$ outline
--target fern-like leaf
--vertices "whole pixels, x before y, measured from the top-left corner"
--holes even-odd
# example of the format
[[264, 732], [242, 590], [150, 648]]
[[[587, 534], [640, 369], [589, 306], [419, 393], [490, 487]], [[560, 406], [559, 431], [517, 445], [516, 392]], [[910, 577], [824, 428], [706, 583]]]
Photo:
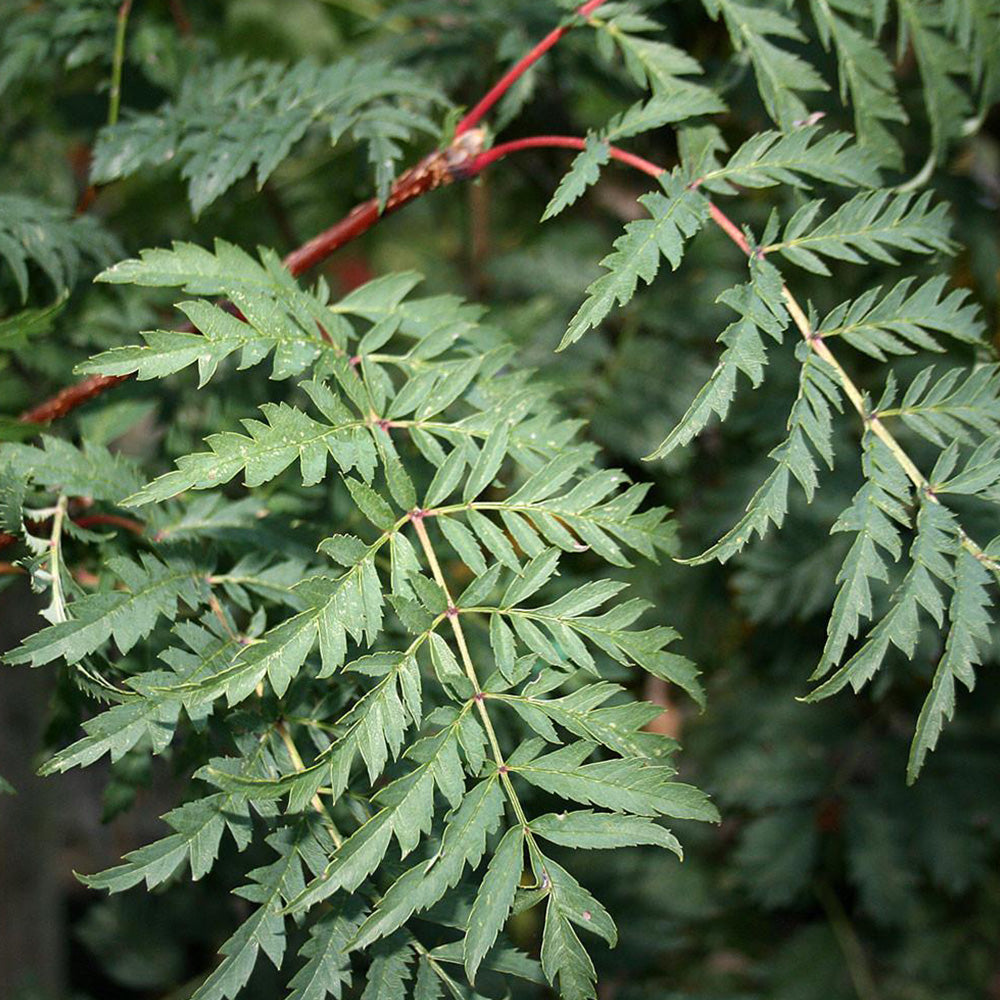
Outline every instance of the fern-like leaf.
[[831, 273], [821, 257], [858, 263], [871, 259], [890, 264], [897, 264], [893, 250], [926, 254], [934, 252], [952, 253], [946, 206], [940, 203], [932, 207], [930, 192], [925, 193], [914, 199], [913, 195], [879, 191], [856, 196], [814, 227], [813, 222], [821, 208], [822, 202], [809, 202], [795, 213], [785, 227], [782, 240], [766, 247], [765, 252], [779, 251], [792, 262], [814, 273], [827, 276]]
[[651, 218], [630, 223], [626, 226], [624, 235], [614, 242], [615, 252], [605, 258], [601, 264], [609, 271], [587, 287], [588, 297], [572, 319], [559, 347], [563, 349], [600, 324], [616, 304], [625, 305], [635, 294], [640, 279], [648, 284], [652, 282], [659, 269], [661, 255], [667, 257], [673, 269], [678, 267], [683, 256], [685, 242], [699, 230], [709, 210], [704, 197], [685, 185], [679, 171], [659, 177], [663, 192], [643, 195], [639, 200], [650, 213]]
[[15, 194], [0, 195], [0, 261], [5, 262], [23, 302], [27, 299], [30, 279], [29, 265], [36, 267], [45, 275], [53, 289], [58, 293], [70, 288], [88, 269], [97, 270], [119, 254], [118, 242], [96, 220], [88, 216], [72, 217], [68, 211], [60, 210], [38, 200]]
[[414, 73], [377, 61], [362, 63], [347, 59], [325, 67], [306, 61], [287, 67], [272, 62], [235, 60], [205, 67], [187, 77], [176, 99], [156, 110], [102, 129], [95, 148], [91, 176], [96, 183], [106, 183], [167, 162], [177, 165], [186, 181], [192, 210], [197, 214], [225, 193], [234, 183], [253, 171], [260, 187], [312, 126], [322, 122], [332, 145], [348, 134], [368, 146], [380, 199], [386, 198], [393, 176], [393, 163], [403, 155], [399, 141], [409, 141], [417, 132], [438, 136], [437, 126], [423, 113], [444, 100]]

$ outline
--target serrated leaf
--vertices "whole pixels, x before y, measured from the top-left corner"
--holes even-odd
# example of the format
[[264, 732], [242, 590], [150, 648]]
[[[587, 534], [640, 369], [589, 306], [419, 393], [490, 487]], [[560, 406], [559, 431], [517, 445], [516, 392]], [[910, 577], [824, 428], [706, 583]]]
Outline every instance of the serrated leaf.
[[541, 816], [531, 821], [530, 826], [535, 834], [561, 846], [588, 849], [609, 849], [646, 844], [664, 847], [683, 858], [679, 842], [670, 832], [648, 819], [616, 813], [596, 813], [590, 810], [581, 810], [567, 813], [552, 813]]
[[522, 873], [523, 861], [524, 830], [520, 827], [514, 827], [507, 831], [501, 840], [482, 880], [469, 916], [468, 929], [464, 941], [465, 969], [470, 982], [474, 982], [480, 965], [495, 941], [509, 914]]
[[312, 126], [323, 123], [331, 144], [335, 144], [346, 134], [366, 143], [376, 171], [379, 196], [383, 201], [392, 178], [392, 165], [403, 153], [397, 140], [410, 141], [417, 132], [437, 136], [437, 129], [425, 113], [444, 99], [413, 72], [378, 60], [357, 61], [347, 58], [322, 67], [306, 59], [290, 67], [261, 60], [250, 62], [242, 59], [209, 63], [186, 75], [177, 97], [157, 109], [102, 128], [95, 147], [90, 179], [103, 184], [167, 162], [179, 168], [188, 185], [188, 197], [196, 215], [252, 170], [259, 188]]
[[623, 306], [634, 296], [640, 279], [648, 284], [652, 283], [659, 269], [661, 255], [667, 257], [673, 269], [678, 267], [683, 256], [685, 241], [696, 234], [708, 213], [708, 204], [704, 197], [686, 185], [678, 170], [670, 174], [661, 174], [659, 178], [663, 192], [644, 195], [639, 200], [650, 213], [651, 218], [630, 223], [626, 226], [624, 235], [614, 242], [615, 251], [600, 263], [608, 272], [590, 285], [587, 290], [588, 297], [573, 318], [559, 346], [560, 350], [579, 339], [587, 331], [598, 326], [616, 305]]
[[607, 141], [588, 135], [585, 148], [574, 158], [569, 171], [561, 180], [552, 198], [546, 207], [540, 221], [544, 222], [556, 216], [573, 204], [583, 195], [587, 188], [595, 184], [599, 178], [601, 168], [609, 162], [610, 157]]

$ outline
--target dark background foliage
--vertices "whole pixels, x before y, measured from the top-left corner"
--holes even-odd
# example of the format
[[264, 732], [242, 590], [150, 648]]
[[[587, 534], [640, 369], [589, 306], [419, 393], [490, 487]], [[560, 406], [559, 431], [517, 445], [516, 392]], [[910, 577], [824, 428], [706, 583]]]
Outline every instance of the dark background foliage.
[[[662, 723], [683, 739], [685, 775], [715, 796], [724, 818], [720, 827], [684, 827], [685, 862], [649, 848], [593, 854], [583, 877], [606, 900], [622, 931], [621, 945], [596, 955], [603, 998], [767, 998], [771, 1000], [971, 1000], [1000, 996], [1000, 691], [994, 652], [914, 788], [903, 783], [910, 734], [941, 646], [928, 629], [911, 664], [896, 656], [865, 695], [808, 705], [797, 702], [821, 646], [844, 542], [827, 530], [858, 484], [848, 461], [814, 505], [796, 504], [786, 528], [725, 566], [643, 568], [641, 587], [684, 636], [683, 651], [703, 667], [709, 707], [702, 715], [682, 696], [651, 685], [646, 695], [670, 708]], [[734, 519], [766, 468], [796, 386], [794, 365], [776, 363], [766, 392], [742, 394], [731, 419], [664, 462], [643, 464], [712, 368], [724, 315], [715, 295], [741, 279], [745, 265], [719, 233], [697, 238], [683, 270], [663, 277], [600, 330], [559, 356], [553, 350], [623, 221], [637, 216], [641, 179], [612, 168], [582, 202], [545, 226], [537, 221], [569, 161], [558, 151], [541, 150], [510, 159], [472, 184], [435, 193], [384, 221], [323, 266], [338, 292], [388, 270], [413, 268], [427, 275], [428, 292], [457, 291], [488, 304], [493, 318], [518, 339], [524, 360], [557, 386], [564, 407], [587, 420], [610, 462], [655, 482], [656, 500], [676, 509], [684, 552], [701, 551]], [[21, 1000], [178, 998], [206, 967], [234, 921], [226, 857], [206, 880], [151, 897], [137, 891], [108, 899], [83, 889], [69, 873], [103, 868], [160, 830], [156, 817], [172, 802], [186, 762], [130, 752], [119, 764], [43, 779], [31, 777], [31, 762], [44, 748], [71, 740], [86, 704], [55, 671], [0, 672], [0, 771], [19, 791], [0, 800], [0, 994]], [[498, 70], [553, 25], [553, 11], [534, 0], [419, 0], [387, 4], [374, 0], [218, 0], [194, 5], [137, 2], [128, 39], [123, 103], [131, 109], [154, 109], [203, 59], [225, 56], [331, 60], [345, 53], [384, 53], [419, 68], [461, 106], [484, 91]], [[90, 146], [105, 117], [115, 6], [99, 2], [6, 3], [0, 24], [0, 191], [34, 196], [69, 211], [85, 197]], [[307, 139], [259, 191], [246, 179], [193, 219], [176, 170], [153, 169], [101, 189], [89, 211], [111, 235], [106, 257], [179, 238], [290, 250], [371, 193], [364, 152]], [[9, 417], [64, 384], [72, 364], [167, 317], [168, 297], [88, 287], [96, 263], [85, 255], [74, 269], [73, 296], [51, 330], [0, 372], [0, 412]], [[591, 38], [571, 35], [516, 87], [500, 109], [510, 137], [596, 127], [637, 96], [625, 73], [596, 59]], [[997, 336], [1000, 121], [993, 112], [980, 133], [955, 145], [928, 183], [951, 201], [964, 251], [954, 260], [952, 280], [973, 290]], [[64, 427], [144, 457], [162, 442], [172, 454], [191, 449], [205, 428], [231, 424], [243, 410], [129, 383], [74, 413]], [[655, 5], [673, 38], [700, 58], [732, 107], [725, 124], [732, 145], [768, 124], [745, 68], [732, 63], [725, 33], [691, 2]], [[27, 587], [12, 576], [0, 599], [0, 646], [8, 648], [33, 627], [35, 605]], [[905, 52], [896, 70], [915, 123], [898, 133], [913, 174], [926, 154], [917, 72]], [[821, 310], [874, 283], [877, 264], [833, 284], [814, 277], [801, 286]], [[636, 151], [669, 165], [678, 154], [668, 129], [635, 140]], [[40, 14], [32, 57], [15, 64], [27, 7]], [[529, 916], [514, 926], [514, 940], [530, 950], [540, 931]], [[262, 968], [245, 996], [274, 997], [275, 983]], [[33, 274], [31, 305], [52, 301], [45, 277]], [[769, 206], [746, 198], [748, 222], [759, 229]], [[18, 293], [5, 272], [0, 299], [12, 311]], [[91, 29], [45, 17], [75, 12]]]

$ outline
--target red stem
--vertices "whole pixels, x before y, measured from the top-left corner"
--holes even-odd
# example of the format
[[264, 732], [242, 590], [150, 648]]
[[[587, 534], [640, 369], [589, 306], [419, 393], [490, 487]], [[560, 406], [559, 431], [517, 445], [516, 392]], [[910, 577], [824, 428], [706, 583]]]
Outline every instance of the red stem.
[[[568, 136], [544, 135], [524, 138], [501, 144], [477, 156], [469, 165], [469, 173], [477, 173], [493, 163], [512, 153], [534, 148], [567, 148], [577, 150], [584, 150], [586, 142], [583, 138]], [[656, 177], [664, 172], [664, 168], [640, 157], [614, 146], [610, 146], [609, 150], [611, 157], [651, 176]]]
[[[476, 157], [469, 166], [470, 173], [477, 173], [493, 163], [513, 153], [527, 149], [553, 147], [580, 150], [585, 149], [585, 140], [578, 137], [547, 135], [523, 138], [498, 145]], [[715, 204], [709, 200], [709, 212], [712, 219], [725, 234], [748, 256], [753, 252], [739, 227]], [[610, 157], [653, 177], [657, 177], [666, 171], [664, 167], [614, 146], [609, 146]], [[698, 187], [697, 181], [690, 186]]]
[[[563, 37], [573, 26], [572, 22], [556, 28], [538, 43], [505, 74], [461, 120], [456, 128], [456, 135], [460, 135], [478, 125], [481, 120], [523, 74]], [[575, 11], [575, 17], [587, 17], [606, 0], [589, 0]]]
[[[433, 154], [398, 178], [383, 214], [394, 211], [435, 187], [474, 176], [492, 164], [512, 153], [534, 148], [567, 148], [582, 151], [586, 141], [578, 137], [549, 135], [523, 138], [496, 146], [485, 152], [477, 152], [482, 136], [478, 132], [459, 139], [444, 152]], [[294, 275], [299, 275], [324, 259], [337, 249], [366, 231], [380, 218], [377, 202], [373, 199], [360, 205], [342, 220], [287, 256], [283, 262]], [[29, 423], [48, 423], [132, 376], [113, 376], [95, 375], [64, 389], [55, 396], [22, 414], [19, 420]], [[722, 210], [710, 201], [709, 210], [712, 220], [748, 256], [751, 250], [739, 228]], [[663, 167], [612, 145], [609, 149], [612, 158], [653, 177], [665, 172]], [[194, 330], [190, 323], [181, 329]]]
[[[342, 220], [288, 255], [284, 262], [293, 275], [299, 275], [323, 260], [342, 246], [366, 232], [384, 214], [394, 211], [413, 199], [440, 185], [478, 172], [469, 166], [482, 141], [482, 134], [473, 131], [480, 120], [520, 76], [569, 30], [572, 24], [566, 24], [551, 32], [510, 70], [475, 106], [458, 124], [454, 143], [447, 150], [433, 154], [398, 178], [382, 214], [376, 200], [372, 199], [358, 206]], [[121, 382], [132, 376], [95, 375], [63, 390], [20, 415], [21, 423], [48, 424]], [[179, 27], [185, 33], [191, 27], [181, 0], [175, 0], [169, 4]], [[586, 17], [605, 0], [588, 0], [575, 11], [577, 16]]]
[[749, 257], [752, 253], [751, 249], [739, 227], [721, 210], [713, 202], [709, 201], [709, 212], [712, 219], [727, 236]]
[[[585, 149], [586, 141], [579, 137], [551, 135], [528, 137], [499, 145], [485, 152], [475, 152], [482, 137], [477, 135], [476, 141], [464, 140], [465, 149], [450, 148], [451, 158], [439, 162], [431, 169], [426, 161], [401, 176], [400, 181], [404, 183], [397, 200], [385, 210], [394, 210], [428, 190], [460, 178], [472, 177], [509, 154], [533, 148], [552, 148]], [[350, 239], [364, 231], [378, 218], [377, 205], [367, 201], [342, 221], [285, 258], [285, 263], [295, 275], [304, 271]], [[43, 422], [37, 415], [47, 410], [57, 416], [130, 376], [95, 376], [63, 391], [51, 400], [22, 416], [21, 420]], [[719, 228], [748, 256], [753, 252], [740, 229], [721, 209], [709, 200], [709, 215]], [[655, 178], [666, 171], [664, 167], [611, 145], [609, 151], [612, 158]], [[145, 529], [140, 522], [116, 515], [95, 514], [77, 518], [74, 522], [83, 527], [101, 524], [113, 525], [141, 534]], [[0, 532], [0, 549], [14, 543], [16, 537]], [[445, 171], [434, 179], [427, 176], [435, 171]], [[236, 307], [226, 303], [231, 312], [240, 315]]]
[[[459, 123], [454, 140], [448, 148], [431, 154], [396, 180], [386, 205], [380, 213], [377, 199], [371, 199], [355, 208], [343, 219], [285, 257], [284, 265], [296, 276], [316, 265], [342, 246], [364, 233], [384, 215], [394, 211], [412, 200], [440, 186], [474, 176], [493, 163], [511, 153], [531, 148], [554, 147], [581, 150], [586, 146], [583, 138], [551, 135], [524, 138], [499, 145], [485, 152], [479, 152], [485, 135], [474, 127], [517, 79], [572, 27], [572, 22], [553, 30], [499, 80]], [[21, 422], [42, 424], [51, 422], [131, 376], [113, 376], [95, 375], [62, 390], [55, 396], [20, 415]], [[752, 252], [737, 225], [711, 201], [708, 209], [713, 220], [746, 255]], [[660, 166], [612, 145], [611, 157], [655, 178], [665, 170]], [[577, 9], [576, 16], [586, 17], [600, 6], [605, 0], [589, 0]]]

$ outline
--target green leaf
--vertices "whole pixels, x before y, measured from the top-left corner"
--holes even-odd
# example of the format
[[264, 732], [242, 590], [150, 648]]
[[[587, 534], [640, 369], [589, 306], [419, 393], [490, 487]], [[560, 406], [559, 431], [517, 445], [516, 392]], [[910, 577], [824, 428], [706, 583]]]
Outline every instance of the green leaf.
[[709, 170], [698, 179], [705, 189], [725, 194], [736, 194], [739, 188], [763, 188], [781, 185], [804, 188], [813, 180], [853, 188], [876, 187], [879, 180], [878, 172], [867, 153], [852, 143], [850, 135], [839, 132], [825, 133], [817, 126], [806, 126], [787, 133], [772, 131], [758, 133], [745, 142], [728, 160], [725, 165]]
[[404, 995], [405, 986], [412, 974], [410, 966], [413, 956], [413, 948], [404, 934], [400, 933], [383, 941], [377, 942], [371, 949], [373, 958], [369, 970], [365, 989], [361, 996], [361, 1000], [390, 1000]]
[[[956, 526], [953, 515], [938, 503], [922, 502], [917, 515], [917, 533], [909, 550], [910, 567], [891, 597], [888, 610], [869, 632], [861, 646], [850, 659], [809, 695], [807, 701], [819, 700], [835, 693], [850, 683], [856, 692], [872, 678], [881, 665], [890, 645], [894, 645], [909, 657], [913, 657], [919, 632], [919, 609], [926, 611], [939, 626], [943, 625], [944, 605], [937, 580], [950, 587], [953, 577], [952, 556]], [[828, 642], [822, 659], [811, 679], [823, 677], [838, 661], [842, 654], [839, 644], [843, 639], [842, 617], [856, 612], [850, 602], [854, 596], [848, 592], [840, 606], [836, 605], [830, 621]], [[872, 618], [871, 611], [862, 603], [857, 614]], [[848, 617], [848, 625], [856, 625], [855, 619]]]
[[1000, 434], [1000, 366], [985, 365], [969, 371], [959, 368], [951, 369], [935, 382], [931, 383], [932, 368], [925, 369], [914, 378], [897, 407], [886, 406], [879, 410], [880, 419], [900, 418], [910, 430], [943, 449], [951, 442], [973, 443], [980, 439], [988, 440]]
[[912, 47], [923, 83], [923, 94], [931, 127], [931, 143], [936, 159], [940, 162], [945, 153], [948, 140], [959, 138], [962, 134], [962, 123], [972, 111], [971, 103], [966, 93], [954, 78], [968, 74], [970, 67], [968, 54], [945, 30], [947, 19], [943, 5], [937, 2], [917, 3], [912, 0], [899, 0], [899, 51], [904, 51], [908, 45]]
[[589, 809], [564, 813], [550, 813], [532, 820], [529, 826], [535, 834], [561, 846], [588, 849], [611, 849], [645, 844], [665, 847], [682, 859], [683, 855], [679, 842], [670, 832], [648, 819], [616, 813], [595, 813]]
[[737, 376], [741, 371], [756, 389], [762, 384], [767, 357], [763, 333], [779, 343], [790, 321], [780, 292], [781, 278], [769, 263], [751, 264], [751, 281], [724, 292], [718, 299], [739, 314], [740, 319], [729, 325], [718, 338], [726, 346], [709, 380], [698, 393], [681, 419], [647, 460], [662, 458], [678, 447], [686, 445], [707, 425], [714, 413], [725, 420], [736, 391]]
[[679, 171], [668, 174], [661, 174], [658, 179], [664, 192], [644, 195], [639, 200], [650, 213], [651, 218], [630, 223], [626, 226], [624, 235], [614, 242], [615, 251], [600, 263], [608, 272], [590, 285], [587, 290], [588, 297], [573, 318], [559, 346], [560, 350], [575, 342], [587, 331], [597, 327], [616, 305], [623, 306], [634, 296], [640, 279], [648, 284], [652, 283], [659, 269], [661, 255], [668, 259], [673, 269], [679, 267], [684, 251], [685, 241], [697, 233], [708, 214], [708, 203], [701, 194], [687, 186]]
[[55, 319], [65, 309], [66, 297], [62, 296], [49, 306], [41, 309], [26, 309], [0, 321], [0, 352], [23, 347], [31, 337], [44, 335], [50, 330]]
[[821, 257], [861, 264], [870, 259], [889, 264], [898, 263], [893, 250], [924, 254], [953, 252], [947, 209], [943, 202], [931, 207], [932, 194], [928, 191], [916, 198], [910, 194], [894, 194], [888, 190], [858, 194], [817, 225], [812, 225], [822, 202], [808, 202], [792, 216], [785, 228], [782, 240], [763, 248], [768, 253], [779, 251], [789, 260], [813, 273], [827, 276], [831, 273]]
[[299, 954], [307, 961], [289, 982], [291, 990], [286, 1000], [324, 1000], [329, 996], [339, 1000], [352, 981], [348, 944], [356, 932], [363, 910], [362, 903], [355, 897], [338, 901], [334, 908], [310, 928], [310, 939], [300, 950]]
[[544, 859], [544, 872], [548, 882], [548, 899], [541, 948], [541, 963], [546, 976], [553, 985], [558, 984], [560, 995], [567, 1000], [592, 1000], [595, 996], [594, 987], [596, 976], [593, 965], [573, 928], [574, 924], [600, 936], [613, 946], [618, 938], [615, 926], [605, 908], [564, 869], [550, 860]]
[[704, 5], [714, 19], [721, 13], [735, 51], [746, 53], [753, 67], [760, 96], [770, 116], [786, 132], [799, 121], [808, 118], [808, 109], [799, 96], [800, 92], [820, 92], [828, 89], [824, 80], [808, 62], [771, 40], [775, 38], [804, 42], [805, 38], [794, 21], [778, 10], [760, 3], [743, 3], [736, 0], [703, 0]]
[[815, 676], [820, 676], [840, 660], [849, 639], [858, 634], [860, 619], [872, 617], [873, 603], [869, 580], [875, 579], [887, 584], [889, 577], [883, 552], [898, 560], [902, 554], [900, 528], [909, 526], [909, 515], [906, 509], [910, 496], [910, 487], [882, 442], [872, 436], [866, 436], [863, 463], [866, 480], [832, 528], [832, 532], [850, 531], [857, 534], [837, 576], [840, 587], [829, 621], [827, 641]]
[[544, 222], [554, 217], [573, 204], [583, 195], [587, 188], [595, 184], [599, 178], [601, 167], [607, 164], [610, 158], [607, 141], [588, 135], [585, 147], [574, 159], [569, 171], [561, 180], [540, 221]]
[[505, 422], [500, 422], [490, 432], [470, 470], [462, 495], [463, 502], [467, 503], [474, 499], [494, 480], [507, 454], [510, 431], [510, 425]]
[[389, 505], [370, 487], [361, 481], [349, 477], [344, 480], [355, 503], [367, 519], [384, 531], [392, 530], [396, 519]]
[[282, 914], [282, 900], [290, 895], [301, 880], [303, 853], [313, 848], [313, 837], [305, 823], [295, 828], [286, 827], [267, 838], [267, 842], [279, 855], [279, 859], [269, 865], [255, 869], [248, 874], [253, 882], [237, 891], [239, 895], [260, 905], [220, 948], [223, 959], [192, 996], [192, 1000], [218, 1000], [235, 997], [246, 984], [262, 950], [275, 967], [280, 968], [284, 957], [285, 941], [284, 918]]
[[244, 483], [249, 487], [259, 486], [276, 477], [295, 461], [299, 462], [303, 485], [314, 485], [325, 478], [328, 456], [332, 456], [342, 472], [347, 472], [356, 467], [367, 471], [373, 460], [374, 445], [363, 431], [364, 421], [351, 420], [337, 426], [322, 423], [286, 403], [264, 403], [261, 408], [265, 421], [246, 419], [242, 422], [248, 433], [223, 432], [211, 435], [205, 440], [211, 451], [183, 456], [177, 460], [177, 469], [159, 477], [123, 502], [126, 506], [140, 506], [165, 500], [189, 489], [208, 489], [224, 484], [244, 470]]
[[109, 567], [124, 585], [122, 590], [103, 591], [83, 597], [69, 605], [72, 617], [68, 620], [51, 625], [30, 636], [15, 650], [6, 654], [4, 658], [10, 664], [26, 663], [36, 667], [61, 658], [71, 665], [96, 652], [112, 637], [121, 653], [127, 652], [153, 630], [161, 616], [173, 621], [177, 617], [179, 601], [194, 609], [207, 601], [204, 568], [186, 559], [176, 558], [164, 562], [150, 554], [143, 553], [138, 564], [119, 556], [109, 560]]
[[663, 93], [656, 93], [647, 101], [638, 103], [611, 119], [602, 134], [604, 140], [613, 142], [683, 121], [692, 117], [726, 111], [726, 107], [718, 96], [707, 88], [685, 85]]
[[592, 751], [592, 744], [576, 743], [548, 754], [515, 769], [524, 779], [550, 793], [582, 803], [643, 816], [667, 815], [680, 818], [714, 821], [718, 819], [717, 812], [704, 795], [691, 787], [672, 781], [672, 769], [635, 758], [581, 764]]
[[363, 948], [396, 930], [414, 913], [427, 909], [443, 897], [447, 890], [457, 883], [466, 865], [476, 867], [486, 850], [486, 838], [498, 825], [502, 816], [504, 799], [495, 775], [480, 782], [467, 794], [446, 825], [440, 849], [432, 864], [421, 862], [404, 872], [385, 893], [372, 913], [362, 925], [354, 942], [354, 947]]
[[949, 610], [950, 626], [943, 654], [936, 668], [931, 689], [920, 712], [911, 746], [907, 768], [907, 781], [910, 785], [916, 780], [924, 764], [927, 754], [935, 749], [946, 719], [950, 721], [954, 714], [956, 681], [961, 681], [971, 692], [975, 683], [974, 667], [980, 664], [990, 641], [991, 608], [992, 602], [987, 589], [991, 581], [988, 572], [968, 549], [962, 548], [956, 558], [953, 596]]
[[634, 8], [626, 6], [619, 11], [607, 7], [607, 19], [604, 10], [596, 12], [590, 22], [601, 31], [597, 41], [608, 59], [618, 47], [628, 72], [639, 87], [653, 91], [655, 100], [661, 97], [670, 100], [697, 100], [707, 101], [709, 105], [704, 111], [692, 111], [687, 114], [698, 114], [722, 109], [716, 106], [719, 98], [708, 88], [681, 78], [701, 74], [703, 70], [699, 63], [688, 53], [658, 38], [645, 37], [651, 33], [662, 33], [662, 25]]
[[33, 482], [47, 491], [87, 497], [102, 501], [117, 501], [124, 492], [138, 488], [142, 481], [136, 464], [124, 455], [112, 453], [105, 447], [86, 440], [78, 447], [66, 440], [43, 434], [41, 447], [12, 443], [3, 445], [2, 457], [13, 473], [26, 482]]
[[520, 827], [513, 827], [507, 831], [501, 840], [482, 880], [469, 916], [468, 928], [464, 942], [465, 968], [470, 982], [474, 982], [480, 965], [494, 943], [509, 914], [523, 869], [524, 830]]
[[714, 559], [723, 562], [740, 552], [754, 534], [764, 537], [770, 523], [781, 527], [788, 509], [788, 488], [791, 477], [796, 480], [805, 494], [807, 501], [812, 502], [819, 483], [814, 453], [818, 454], [829, 470], [834, 467], [832, 409], [842, 410], [840, 386], [835, 370], [804, 342], [797, 346], [796, 355], [801, 362], [799, 392], [788, 418], [789, 437], [768, 454], [778, 465], [751, 499], [741, 520], [716, 543], [700, 555], [683, 561], [695, 565]]
[[[908, 120], [898, 95], [892, 63], [878, 43], [877, 35], [881, 26], [877, 5], [860, 6], [851, 0], [810, 0], [809, 7], [824, 47], [828, 49], [832, 46], [837, 56], [841, 99], [845, 104], [848, 96], [853, 106], [855, 125], [859, 143], [864, 149], [894, 169], [902, 168], [902, 149], [889, 130], [892, 123], [904, 123]], [[859, 24], [859, 17], [876, 21], [875, 25]]]
[[883, 362], [889, 354], [910, 355], [917, 349], [939, 351], [943, 349], [933, 334], [942, 333], [964, 343], [980, 343], [984, 328], [976, 306], [968, 302], [968, 292], [964, 289], [954, 289], [942, 298], [947, 282], [945, 275], [939, 275], [913, 289], [915, 278], [903, 278], [884, 298], [879, 299], [881, 288], [872, 288], [852, 302], [845, 302], [835, 308], [818, 324], [817, 329], [825, 338], [841, 337], [853, 347]]
[[368, 145], [370, 160], [376, 165], [378, 196], [384, 201], [393, 176], [392, 165], [404, 152], [396, 140], [411, 141], [418, 132], [437, 137], [438, 129], [425, 113], [445, 100], [415, 73], [376, 59], [361, 62], [348, 58], [323, 66], [305, 60], [289, 67], [263, 61], [209, 62], [186, 75], [178, 96], [158, 109], [103, 128], [97, 138], [91, 170], [91, 181], [104, 184], [168, 162], [188, 181], [188, 198], [196, 216], [252, 170], [259, 188], [313, 126], [322, 124], [332, 146], [347, 135]]
[[14, 194], [2, 194], [0, 198], [0, 258], [12, 276], [22, 302], [27, 302], [30, 278], [29, 265], [35, 266], [45, 275], [54, 291], [60, 293], [72, 287], [79, 278], [104, 266], [119, 254], [119, 243], [90, 215], [73, 216], [69, 211], [57, 209], [36, 199]]

